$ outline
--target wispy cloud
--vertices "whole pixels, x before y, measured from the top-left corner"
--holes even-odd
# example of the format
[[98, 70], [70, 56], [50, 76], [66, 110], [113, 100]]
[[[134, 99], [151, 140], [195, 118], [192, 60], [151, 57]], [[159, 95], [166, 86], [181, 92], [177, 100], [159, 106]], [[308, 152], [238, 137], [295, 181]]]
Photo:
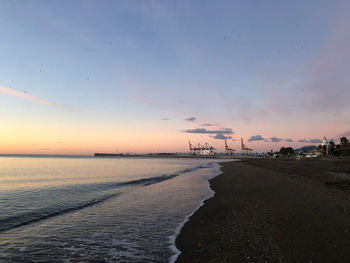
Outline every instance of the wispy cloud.
[[167, 121], [171, 119], [168, 118], [162, 118], [163, 121]]
[[213, 126], [214, 125], [210, 123], [206, 123], [201, 125], [203, 127]]
[[[326, 111], [331, 112], [336, 115], [340, 115], [342, 111], [347, 111], [350, 109], [348, 101], [350, 94], [348, 73], [348, 69], [350, 65], [350, 53], [349, 49], [350, 41], [350, 32], [348, 28], [350, 21], [348, 14], [350, 8], [350, 4], [345, 4], [343, 13], [338, 16], [336, 21], [329, 33], [327, 40], [322, 44], [317, 56], [314, 56], [313, 60], [303, 68], [302, 66], [299, 77], [301, 82], [293, 89], [288, 91], [288, 95], [280, 86], [288, 86], [293, 80], [289, 78], [285, 79], [283, 83], [275, 88], [282, 91], [274, 90], [280, 94], [281, 107], [284, 107], [287, 112], [291, 110], [292, 106], [296, 109], [300, 109], [305, 110], [319, 114], [320, 111]], [[273, 99], [275, 102], [280, 100]]]
[[22, 92], [9, 88], [0, 86], [0, 92], [5, 94], [20, 98], [26, 100], [40, 104], [47, 106], [60, 108], [63, 109], [71, 111], [73, 110], [71, 108], [64, 105], [59, 104], [48, 101], [31, 95], [24, 92]]
[[309, 88], [313, 103], [307, 103], [306, 105], [312, 109], [321, 110], [328, 109], [337, 112], [340, 110], [349, 109], [348, 98], [350, 94], [349, 87], [349, 80], [346, 76], [348, 75], [348, 69], [350, 65], [350, 53], [349, 49], [350, 41], [350, 34], [348, 27], [350, 20], [348, 14], [350, 6], [348, 3], [344, 8], [344, 13], [338, 16], [337, 21], [322, 52], [323, 52], [314, 62], [306, 73], [308, 77], [305, 87], [305, 92]]
[[284, 140], [287, 142], [293, 142], [293, 139], [288, 138]]

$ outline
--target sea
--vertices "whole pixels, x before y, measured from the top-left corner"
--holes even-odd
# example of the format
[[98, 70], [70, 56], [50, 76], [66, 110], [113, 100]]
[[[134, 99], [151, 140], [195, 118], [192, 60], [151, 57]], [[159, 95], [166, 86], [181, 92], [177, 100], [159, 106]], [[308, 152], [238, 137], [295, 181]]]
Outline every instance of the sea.
[[213, 196], [214, 192], [210, 189], [208, 180], [220, 174], [220, 159], [180, 158], [111, 158], [60, 156], [1, 156], [0, 161], [0, 262], [67, 262], [175, 262], [180, 252], [175, 245], [175, 240], [185, 222], [202, 205], [203, 201]]

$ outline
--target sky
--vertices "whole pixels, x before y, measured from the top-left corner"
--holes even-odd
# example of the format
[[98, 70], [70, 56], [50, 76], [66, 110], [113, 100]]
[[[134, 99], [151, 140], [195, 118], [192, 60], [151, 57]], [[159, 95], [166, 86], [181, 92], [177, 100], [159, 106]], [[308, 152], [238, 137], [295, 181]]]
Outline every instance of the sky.
[[342, 136], [350, 136], [350, 30], [350, 1], [323, 1], [316, 0], [304, 1], [221, 1], [88, 1], [2, 0], [0, 6], [0, 154], [92, 154], [96, 152], [120, 153], [173, 152], [188, 152], [188, 140], [194, 144], [207, 142], [222, 152], [226, 138], [230, 147], [240, 151], [240, 137], [254, 152], [276, 150], [283, 146], [299, 147], [307, 145], [318, 145], [323, 136], [336, 141]]

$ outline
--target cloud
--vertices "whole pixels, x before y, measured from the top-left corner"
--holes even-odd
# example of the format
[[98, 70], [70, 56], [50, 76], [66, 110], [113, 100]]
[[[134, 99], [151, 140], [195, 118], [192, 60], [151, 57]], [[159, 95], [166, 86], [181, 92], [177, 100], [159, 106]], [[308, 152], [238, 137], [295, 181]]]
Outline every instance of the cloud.
[[72, 109], [64, 105], [59, 104], [48, 101], [31, 95], [24, 92], [16, 91], [16, 90], [0, 86], [0, 92], [4, 93], [5, 94], [20, 98], [26, 100], [44, 105], [46, 106], [55, 107], [67, 110], [72, 111]]
[[308, 143], [309, 141], [305, 139], [299, 139], [298, 142]]
[[275, 137], [271, 137], [270, 140], [270, 142], [279, 142], [283, 140], [280, 138]]
[[194, 122], [196, 119], [196, 117], [191, 117], [184, 119], [189, 122]]
[[284, 140], [287, 142], [293, 142], [293, 139], [288, 138]]
[[251, 136], [248, 140], [248, 142], [257, 141], [265, 140], [264, 139], [261, 135], [257, 135], [255, 136]]
[[226, 134], [232, 134], [234, 133], [232, 129], [230, 128], [224, 128], [220, 130], [208, 130], [204, 128], [197, 128], [195, 129], [190, 129], [182, 131], [182, 132], [189, 133], [207, 134], [219, 134], [217, 133]]
[[233, 137], [229, 136], [225, 136], [225, 134], [232, 134], [234, 133], [232, 129], [230, 128], [225, 128], [218, 130], [210, 130], [203, 128], [197, 128], [195, 129], [190, 129], [182, 131], [183, 132], [188, 133], [205, 134], [215, 134], [214, 136], [210, 136], [213, 138], [216, 139], [222, 139], [220, 140], [226, 139], [230, 139]]
[[321, 143], [322, 141], [323, 140], [319, 139], [313, 138], [315, 139], [310, 139], [309, 142], [312, 143]]
[[203, 127], [212, 126], [214, 125], [210, 123], [206, 123], [201, 125]]
[[223, 140], [228, 139], [232, 139], [232, 136], [225, 136], [224, 134], [220, 133], [216, 134], [215, 136], [211, 136], [212, 138], [217, 139]]
[[171, 120], [168, 118], [164, 118], [161, 120], [166, 121]]
[[308, 139], [310, 140], [304, 139], [299, 139], [298, 142], [309, 143], [320, 143], [323, 141], [320, 139], [315, 138], [313, 139]]
[[192, 129], [184, 130], [181, 132], [190, 133], [198, 133], [205, 134], [209, 134], [216, 133], [211, 131], [210, 131], [204, 128], [195, 128], [197, 129]]

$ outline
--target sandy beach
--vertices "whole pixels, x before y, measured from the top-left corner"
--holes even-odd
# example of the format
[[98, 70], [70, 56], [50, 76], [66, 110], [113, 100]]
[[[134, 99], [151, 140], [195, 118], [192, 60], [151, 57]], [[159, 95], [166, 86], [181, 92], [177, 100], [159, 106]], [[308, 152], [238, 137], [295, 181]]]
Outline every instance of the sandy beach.
[[350, 262], [350, 159], [334, 160], [300, 160], [253, 159], [238, 162], [222, 163], [222, 169], [223, 173], [210, 181], [212, 189], [216, 192], [214, 197], [206, 201], [204, 205], [195, 213], [185, 225], [176, 241], [176, 245], [182, 252], [176, 262]]

